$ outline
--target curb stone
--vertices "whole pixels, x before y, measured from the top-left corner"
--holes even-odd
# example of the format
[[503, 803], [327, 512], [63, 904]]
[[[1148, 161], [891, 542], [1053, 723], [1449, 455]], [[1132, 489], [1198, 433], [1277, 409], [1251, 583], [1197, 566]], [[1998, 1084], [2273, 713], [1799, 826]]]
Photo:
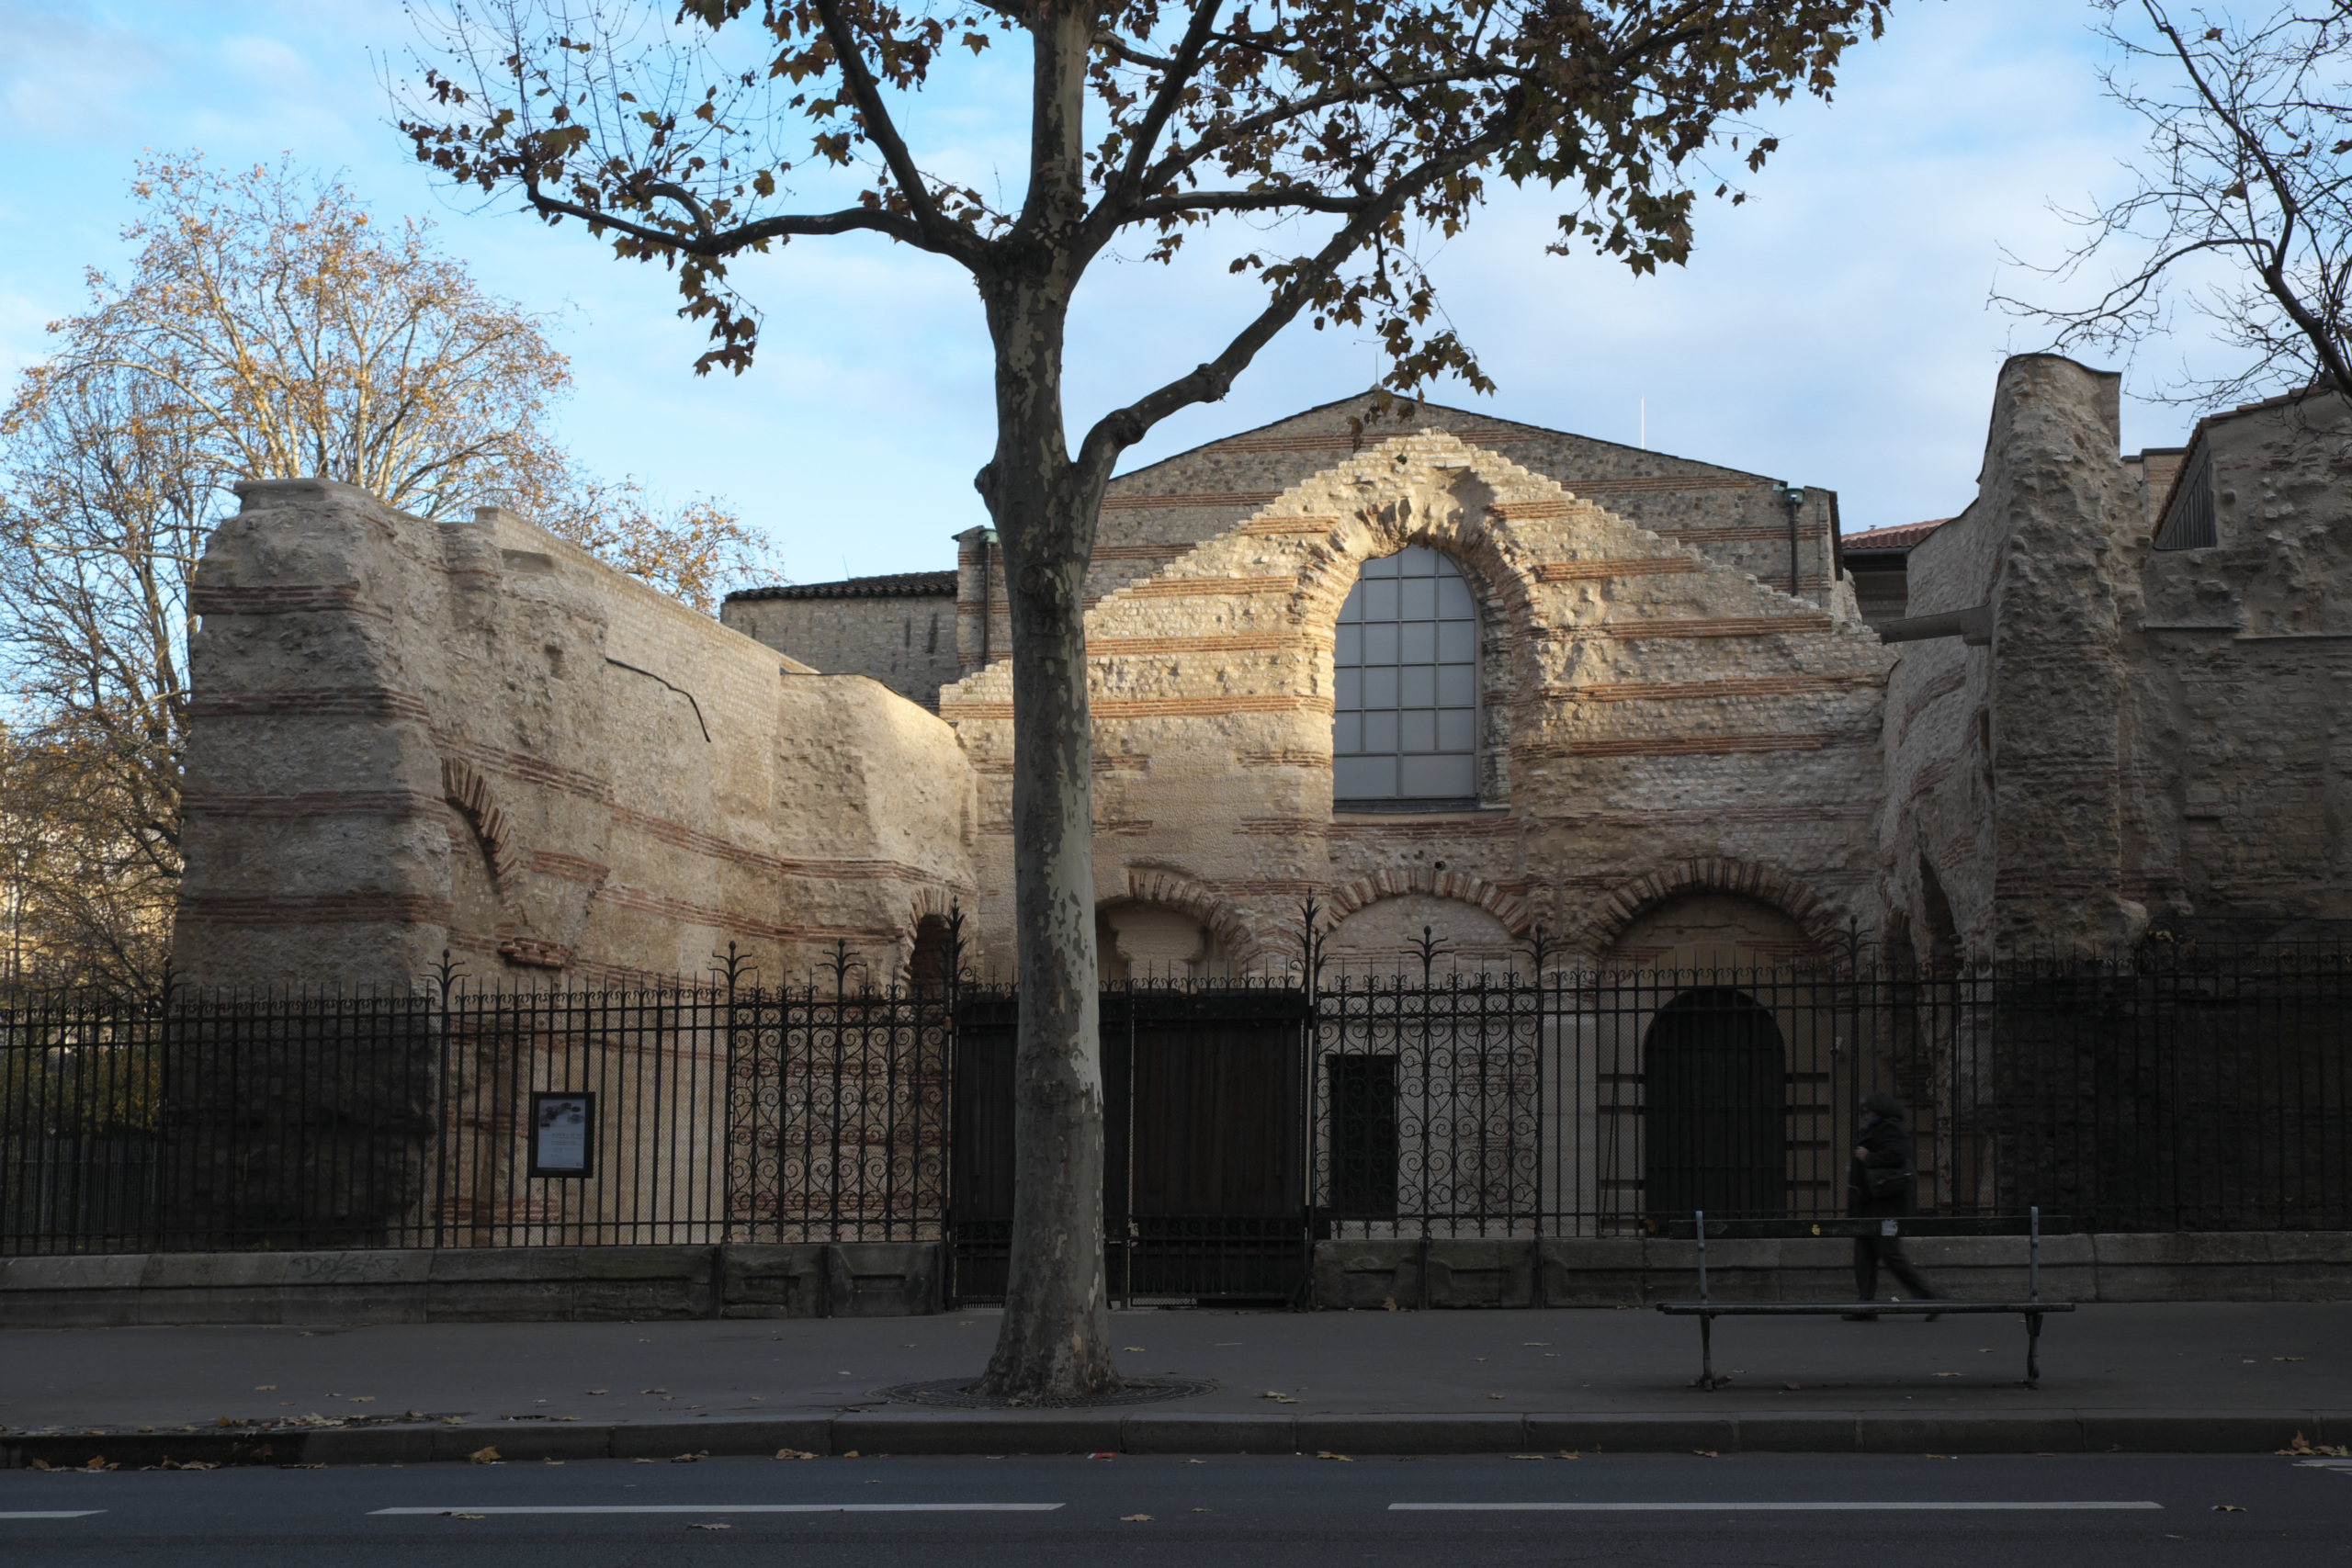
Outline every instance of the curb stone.
[[2204, 1410], [2066, 1410], [1938, 1415], [1900, 1411], [1300, 1415], [904, 1410], [684, 1423], [387, 1425], [345, 1429], [0, 1434], [0, 1468], [79, 1467], [96, 1455], [126, 1468], [200, 1461], [224, 1465], [463, 1463], [470, 1453], [492, 1445], [508, 1461], [673, 1458], [680, 1453], [764, 1457], [786, 1448], [821, 1455], [1080, 1454], [1110, 1450], [1138, 1454], [1464, 1454], [1566, 1450], [1605, 1453], [1999, 1453], [2072, 1452], [2274, 1453], [2299, 1433], [2312, 1444], [2352, 1441], [2352, 1412]]

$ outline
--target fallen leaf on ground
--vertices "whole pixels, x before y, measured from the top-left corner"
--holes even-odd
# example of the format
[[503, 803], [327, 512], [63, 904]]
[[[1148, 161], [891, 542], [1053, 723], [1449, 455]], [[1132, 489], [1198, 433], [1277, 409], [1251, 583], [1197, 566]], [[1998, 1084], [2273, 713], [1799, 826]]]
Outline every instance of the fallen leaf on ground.
[[1212, 1511], [1210, 1508], [1195, 1506], [1190, 1510], [1195, 1513], [1207, 1513]]
[[1283, 1403], [1297, 1403], [1291, 1396], [1277, 1391], [1265, 1391], [1261, 1393], [1260, 1398], [1270, 1399]]
[[667, 1391], [661, 1388], [648, 1388], [640, 1390], [641, 1393], [650, 1394], [665, 1394]]
[[1719, 1452], [1714, 1450], [1691, 1450], [1695, 1456], [1700, 1457], [1715, 1458], [1719, 1457]]
[[543, 1463], [549, 1465], [561, 1465], [565, 1463], [563, 1461], [550, 1458], [543, 1458]]
[[1487, 1396], [1492, 1400], [1501, 1400], [1504, 1396], [1499, 1393], [1491, 1393]]
[[477, 1464], [487, 1464], [499, 1462], [502, 1457], [495, 1446], [486, 1446], [472, 1452], [468, 1456], [470, 1462]]
[[586, 1394], [594, 1396], [598, 1396], [606, 1394], [608, 1391], [605, 1389], [585, 1390]]
[[1932, 1375], [1940, 1378], [1951, 1377], [1955, 1378], [1964, 1375], [1956, 1371], [1939, 1371]]
[[707, 1450], [696, 1451], [698, 1452], [684, 1453], [673, 1456], [670, 1462], [676, 1463], [684, 1463], [698, 1462], [701, 1459], [708, 1457]]
[[2223, 1512], [2243, 1512], [2247, 1510], [2240, 1506], [2215, 1504], [2210, 1511]]
[[1146, 1348], [1130, 1346], [1121, 1348], [1124, 1353], [1144, 1353]]
[[1579, 1452], [1575, 1450], [1559, 1450], [1555, 1457], [1566, 1460], [1576, 1460], [1581, 1457]]
[[1798, 1391], [1802, 1387], [1801, 1383], [1793, 1382], [1784, 1383], [1784, 1389], [1791, 1391]]
[[1335, 1461], [1342, 1462], [1354, 1462], [1350, 1456], [1328, 1450], [1318, 1450], [1315, 1456], [1319, 1460]]
[[79, 1469], [88, 1472], [108, 1471], [119, 1468], [119, 1463], [110, 1463], [103, 1460], [102, 1456], [95, 1455]]
[[1126, 1516], [1121, 1516], [1121, 1522], [1150, 1522], [1153, 1517], [1147, 1514], [1136, 1514]]
[[690, 1523], [686, 1528], [690, 1529], [706, 1530], [725, 1530], [732, 1529], [729, 1524], [722, 1522], [714, 1523]]
[[775, 1460], [784, 1461], [813, 1460], [819, 1457], [815, 1452], [787, 1448], [778, 1450], [775, 1456]]
[[848, 1450], [841, 1457], [849, 1458], [857, 1458], [861, 1456], [858, 1450]]
[[1522, 1454], [1513, 1454], [1507, 1456], [1510, 1460], [1520, 1461], [1540, 1461], [1547, 1457], [1542, 1454], [1526, 1453]]
[[288, 1462], [277, 1465], [280, 1470], [322, 1470], [328, 1467], [322, 1462]]
[[175, 1461], [166, 1458], [156, 1467], [161, 1470], [175, 1470], [193, 1472], [211, 1471], [218, 1468], [218, 1461]]

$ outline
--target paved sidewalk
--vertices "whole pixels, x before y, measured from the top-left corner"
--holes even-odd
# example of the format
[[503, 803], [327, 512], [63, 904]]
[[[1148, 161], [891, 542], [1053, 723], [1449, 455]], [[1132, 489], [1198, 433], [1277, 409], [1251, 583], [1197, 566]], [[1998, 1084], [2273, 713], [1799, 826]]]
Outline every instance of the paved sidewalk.
[[2101, 1304], [2045, 1320], [2041, 1390], [2021, 1387], [2024, 1331], [2016, 1318], [1720, 1320], [1715, 1366], [1733, 1374], [1729, 1388], [1700, 1393], [1696, 1325], [1642, 1309], [1399, 1313], [1131, 1312], [1113, 1317], [1124, 1372], [1214, 1381], [1213, 1390], [1185, 1399], [1093, 1412], [958, 1412], [890, 1403], [879, 1391], [898, 1383], [978, 1373], [995, 1339], [997, 1316], [982, 1310], [927, 1318], [381, 1325], [352, 1328], [162, 1327], [0, 1331], [0, 1433], [13, 1459], [74, 1453], [99, 1434], [128, 1456], [161, 1442], [244, 1445], [278, 1427], [272, 1455], [432, 1457], [495, 1442], [503, 1452], [753, 1451], [786, 1443], [824, 1452], [889, 1440], [905, 1452], [1189, 1445], [1195, 1452], [1350, 1442], [1371, 1452], [1512, 1448], [1537, 1442], [1626, 1448], [1827, 1447], [1967, 1448], [2268, 1449], [2301, 1430], [2315, 1442], [2352, 1436], [2352, 1303]]

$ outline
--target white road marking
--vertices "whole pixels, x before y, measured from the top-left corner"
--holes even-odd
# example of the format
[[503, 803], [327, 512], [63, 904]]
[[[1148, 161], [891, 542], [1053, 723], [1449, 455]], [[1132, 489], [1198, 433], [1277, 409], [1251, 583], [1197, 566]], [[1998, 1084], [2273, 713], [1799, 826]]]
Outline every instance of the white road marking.
[[370, 1516], [436, 1516], [455, 1514], [503, 1515], [631, 1515], [635, 1514], [825, 1513], [1046, 1512], [1063, 1508], [1061, 1503], [816, 1503], [805, 1504], [613, 1505], [594, 1506], [492, 1506], [463, 1505], [432, 1507], [390, 1507], [372, 1510]]
[[2146, 1501], [1774, 1501], [1748, 1502], [1545, 1502], [1391, 1503], [1390, 1511], [1582, 1511], [1603, 1512], [1662, 1511], [2053, 1511], [2162, 1510], [2162, 1505]]
[[29, 1510], [0, 1511], [0, 1519], [68, 1518], [88, 1517], [105, 1511], [93, 1509], [89, 1510]]

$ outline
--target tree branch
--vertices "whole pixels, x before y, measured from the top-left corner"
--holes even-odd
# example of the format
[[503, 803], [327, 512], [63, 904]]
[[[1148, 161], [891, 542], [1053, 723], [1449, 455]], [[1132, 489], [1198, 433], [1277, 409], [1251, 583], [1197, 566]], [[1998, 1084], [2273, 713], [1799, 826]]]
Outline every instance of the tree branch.
[[863, 231], [877, 232], [911, 246], [943, 254], [910, 218], [862, 207], [823, 214], [781, 215], [717, 231], [705, 230], [703, 238], [695, 239], [619, 216], [607, 209], [593, 208], [543, 194], [533, 174], [525, 178], [526, 197], [541, 214], [569, 216], [597, 226], [608, 227], [662, 248], [704, 258], [721, 259], [764, 240], [809, 236], [828, 236]]
[[1392, 184], [1328, 241], [1312, 261], [1289, 276], [1263, 310], [1244, 327], [1216, 357], [1098, 421], [1085, 436], [1075, 463], [1077, 482], [1089, 508], [1097, 502], [1117, 457], [1169, 415], [1193, 403], [1221, 400], [1234, 380], [1271, 340], [1288, 325], [1350, 257], [1363, 249], [1382, 225], [1428, 186], [1474, 165], [1508, 144], [1511, 132], [1508, 126], [1494, 129]]
[[813, 0], [846, 85], [856, 103], [866, 131], [883, 155], [908, 204], [914, 223], [927, 242], [922, 248], [973, 266], [983, 258], [985, 243], [945, 218], [933, 199], [922, 175], [895, 125], [872, 74], [867, 70], [855, 35], [842, 14], [839, 0]]
[[1139, 183], [1142, 167], [1159, 141], [1198, 66], [1224, 0], [1195, 0], [1193, 18], [1173, 59], [1162, 63], [1167, 73], [1151, 103], [1136, 126], [1127, 157], [1116, 178], [1109, 186], [1097, 211], [1122, 211], [1141, 187]]
[[1362, 211], [1377, 197], [1363, 195], [1330, 196], [1311, 187], [1283, 187], [1262, 191], [1213, 191], [1151, 198], [1136, 203], [1127, 213], [1130, 221], [1172, 217], [1191, 212], [1206, 213], [1286, 209], [1333, 214], [1352, 214]]

